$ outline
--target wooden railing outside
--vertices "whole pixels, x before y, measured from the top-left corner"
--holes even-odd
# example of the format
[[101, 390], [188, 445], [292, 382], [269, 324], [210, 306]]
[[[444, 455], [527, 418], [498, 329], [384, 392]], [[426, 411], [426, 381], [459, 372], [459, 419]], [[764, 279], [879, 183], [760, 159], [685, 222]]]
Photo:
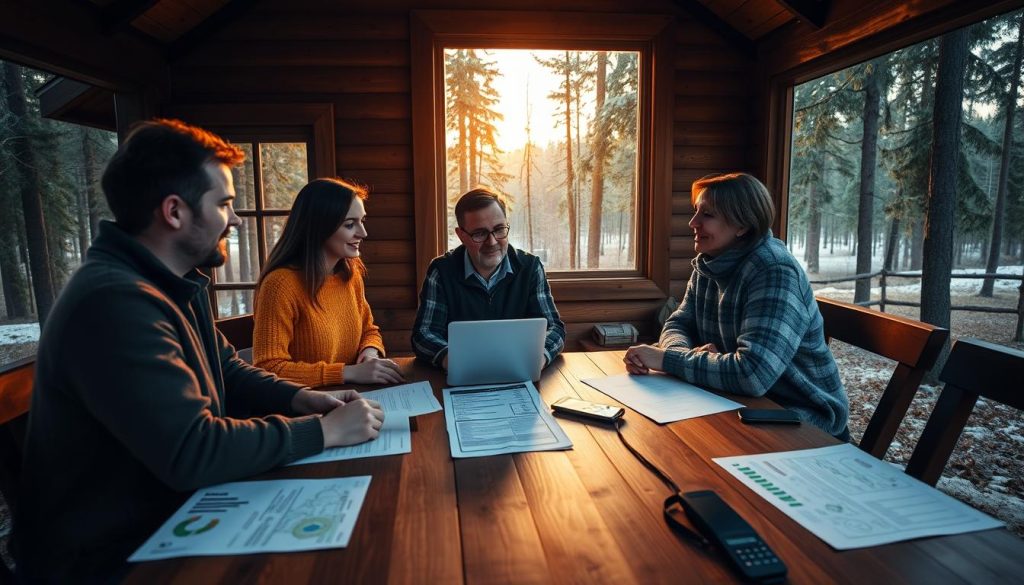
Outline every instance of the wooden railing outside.
[[[893, 271], [883, 269], [869, 273], [852, 275], [836, 278], [809, 280], [810, 284], [831, 284], [845, 282], [857, 281], [879, 277], [880, 283], [880, 299], [858, 302], [854, 304], [867, 307], [878, 305], [880, 311], [885, 312], [885, 305], [920, 307], [922, 303], [918, 302], [891, 300], [887, 298], [887, 281], [889, 277], [906, 278], [920, 278], [923, 274], [919, 271]], [[989, 278], [1020, 281], [1018, 301], [1016, 308], [1003, 307], [992, 307], [973, 305], [951, 305], [950, 310], [991, 313], [1017, 314], [1017, 323], [1013, 341], [1018, 342], [1024, 341], [1024, 274], [1016, 275], [992, 273], [982, 274], [952, 274], [950, 279], [984, 279]]]

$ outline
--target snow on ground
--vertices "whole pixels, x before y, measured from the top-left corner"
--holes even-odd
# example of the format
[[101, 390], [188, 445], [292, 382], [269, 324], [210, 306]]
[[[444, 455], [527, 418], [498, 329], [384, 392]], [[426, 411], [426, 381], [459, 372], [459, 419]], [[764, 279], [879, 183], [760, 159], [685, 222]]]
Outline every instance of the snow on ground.
[[0, 325], [0, 346], [31, 342], [38, 342], [40, 334], [40, 328], [38, 323], [23, 323], [25, 324]]
[[[919, 295], [921, 291], [920, 277], [890, 277], [889, 282], [897, 282], [916, 281], [911, 284], [893, 285], [888, 283], [886, 289], [887, 295], [895, 293], [915, 294]], [[952, 278], [950, 285], [951, 294], [972, 295], [977, 295], [983, 283], [983, 279], [962, 279]], [[1021, 284], [1021, 280], [995, 279], [994, 284], [994, 292], [1016, 293]], [[999, 266], [997, 273], [1018, 276], [1022, 274], [1023, 266], [1017, 265]], [[851, 281], [845, 289], [833, 286], [816, 289], [816, 293], [826, 295], [847, 291]], [[981, 268], [964, 268], [951, 271], [955, 274], [984, 274], [985, 270]], [[881, 292], [880, 286], [873, 286], [870, 293], [875, 296], [880, 296]], [[808, 275], [812, 280], [816, 279], [816, 275]], [[873, 284], [878, 282], [878, 277], [872, 280]]]

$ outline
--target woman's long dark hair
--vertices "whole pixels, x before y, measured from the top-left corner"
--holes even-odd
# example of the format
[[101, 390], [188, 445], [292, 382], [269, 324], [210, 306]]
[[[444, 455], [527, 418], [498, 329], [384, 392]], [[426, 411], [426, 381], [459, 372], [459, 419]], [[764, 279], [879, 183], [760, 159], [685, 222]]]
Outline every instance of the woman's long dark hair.
[[[281, 236], [273, 248], [264, 267], [257, 286], [259, 287], [268, 274], [279, 268], [291, 268], [299, 271], [306, 291], [314, 305], [318, 305], [317, 294], [328, 275], [323, 260], [323, 244], [342, 224], [355, 198], [366, 199], [368, 195], [366, 188], [338, 179], [332, 178], [321, 178], [310, 182], [298, 193]], [[365, 274], [365, 266], [360, 258], [342, 258], [331, 270], [331, 274], [339, 274], [344, 281], [348, 281], [356, 271]]]

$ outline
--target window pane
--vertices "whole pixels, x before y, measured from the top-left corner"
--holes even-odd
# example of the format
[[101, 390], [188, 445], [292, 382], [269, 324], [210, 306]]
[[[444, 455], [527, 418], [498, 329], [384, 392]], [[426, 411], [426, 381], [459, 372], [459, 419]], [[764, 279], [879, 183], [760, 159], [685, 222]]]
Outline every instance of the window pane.
[[449, 247], [460, 245], [455, 233], [454, 204], [462, 193], [481, 185], [491, 186], [509, 198], [510, 245], [539, 255], [549, 270], [635, 270], [634, 242], [637, 193], [638, 52], [612, 52], [450, 49], [445, 51], [447, 184]]
[[264, 205], [264, 209], [290, 209], [293, 201], [298, 192], [308, 181], [307, 145], [303, 143], [260, 143], [260, 149]]
[[218, 318], [222, 319], [229, 317], [237, 316], [253, 312], [252, 304], [253, 296], [253, 290], [223, 291], [216, 291], [217, 304], [218, 306]]
[[236, 230], [231, 230], [228, 240], [226, 262], [221, 266], [216, 268], [216, 282], [221, 283], [255, 282], [258, 278], [260, 269], [258, 247], [258, 238], [255, 218], [242, 218], [242, 223]]
[[282, 233], [288, 217], [280, 216], [272, 216], [264, 219], [264, 226], [268, 255], [280, 237]]
[[[117, 134], [64, 122], [40, 117], [39, 97], [53, 77], [48, 73], [0, 61], [11, 82], [17, 75], [25, 90], [7, 97], [19, 105], [24, 117], [14, 116], [6, 106], [1, 107], [3, 122], [0, 131], [0, 263], [0, 366], [36, 354], [39, 314], [36, 304], [36, 288], [42, 297], [59, 295], [98, 233], [100, 220], [111, 218], [100, 184], [103, 169], [117, 147]], [[26, 221], [18, 194], [29, 184], [38, 185], [29, 190], [42, 206], [42, 219]], [[33, 270], [28, 261], [31, 256], [46, 258], [46, 270]], [[48, 248], [45, 252], [39, 243], [45, 240]]]
[[232, 172], [236, 195], [233, 207], [237, 210], [256, 210], [255, 174], [253, 170], [252, 153], [252, 145], [249, 143], [236, 143], [245, 153], [246, 158], [243, 164], [232, 168]]

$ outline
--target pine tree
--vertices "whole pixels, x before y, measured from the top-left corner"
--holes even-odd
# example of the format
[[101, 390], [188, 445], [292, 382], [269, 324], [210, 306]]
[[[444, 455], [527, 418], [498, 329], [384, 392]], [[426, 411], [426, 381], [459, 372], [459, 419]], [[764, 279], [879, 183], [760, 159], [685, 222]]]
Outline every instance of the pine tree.
[[[1004, 79], [1009, 80], [1009, 89], [1000, 101], [1004, 120], [1004, 128], [1002, 140], [998, 183], [992, 219], [992, 226], [986, 273], [995, 273], [998, 269], [1005, 219], [1005, 212], [1007, 204], [1010, 167], [1014, 148], [1014, 124], [1018, 98], [1022, 60], [1024, 56], [1024, 12], [1018, 12], [1011, 22], [1017, 24], [1016, 40], [1013, 44], [1008, 43], [1001, 47], [1002, 51], [994, 51], [986, 61], [995, 60], [1001, 55], [1006, 55], [1012, 46], [1012, 66], [1007, 70], [999, 71]], [[980, 296], [992, 297], [994, 288], [994, 278], [988, 278], [983, 281]]]
[[56, 297], [56, 289], [49, 263], [51, 257], [42, 198], [42, 179], [35, 149], [30, 141], [29, 113], [23, 78], [22, 68], [8, 61], [5, 65], [5, 100], [12, 119], [12, 132], [9, 142], [17, 172], [26, 236], [33, 289], [39, 323], [44, 322]]
[[[933, 139], [929, 174], [930, 178], [927, 205], [927, 214], [921, 294], [921, 320], [948, 329], [950, 322], [950, 280], [952, 264], [954, 215], [960, 166], [960, 140], [964, 79], [967, 65], [968, 43], [968, 30], [964, 28], [942, 35], [940, 42], [933, 120]], [[937, 363], [936, 370], [943, 364]]]

